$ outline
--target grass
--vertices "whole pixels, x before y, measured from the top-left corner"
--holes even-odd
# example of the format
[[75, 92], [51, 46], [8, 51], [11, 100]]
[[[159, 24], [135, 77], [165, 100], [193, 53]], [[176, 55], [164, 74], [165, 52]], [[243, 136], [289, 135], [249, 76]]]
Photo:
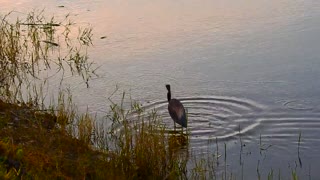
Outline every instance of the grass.
[[[49, 69], [62, 74], [67, 72], [81, 76], [87, 84], [89, 80], [95, 73], [95, 69], [92, 68], [93, 63], [88, 61], [87, 49], [91, 44], [92, 31], [91, 27], [79, 28], [78, 34], [73, 32], [76, 26], [70, 19], [68, 15], [62, 21], [58, 21], [53, 17], [47, 19], [43, 11], [34, 11], [25, 15], [23, 19], [19, 18], [15, 21], [11, 21], [14, 17], [13, 12], [0, 16], [0, 76], [0, 95], [8, 101], [14, 102], [23, 101], [27, 101], [35, 103], [40, 101], [36, 95], [25, 97], [26, 90], [30, 92], [40, 83], [46, 83], [47, 77], [44, 76]], [[69, 38], [74, 36], [78, 38]], [[40, 92], [39, 89], [35, 91]]]
[[[2, 178], [10, 177], [9, 179], [16, 177], [43, 179], [104, 179], [108, 178], [117, 179], [161, 179], [165, 177], [171, 179], [175, 179], [186, 175], [186, 165], [187, 159], [183, 160], [180, 156], [176, 155], [177, 149], [185, 139], [179, 136], [176, 137], [172, 136], [168, 137], [165, 133], [165, 129], [160, 123], [160, 119], [155, 112], [145, 115], [137, 114], [138, 121], [134, 123], [130, 123], [128, 118], [129, 112], [141, 112], [141, 110], [136, 108], [128, 110], [124, 110], [122, 106], [113, 105], [108, 119], [114, 121], [111, 130], [105, 133], [103, 130], [98, 130], [98, 125], [95, 125], [94, 120], [87, 114], [78, 117], [73, 109], [69, 107], [62, 106], [69, 103], [60, 102], [60, 106], [53, 110], [44, 112], [39, 112], [35, 109], [25, 106], [20, 106], [7, 103], [1, 101], [1, 120], [0, 144], [1, 170]], [[121, 127], [120, 131], [117, 127]]]
[[[111, 102], [110, 110], [103, 121], [98, 121], [87, 113], [78, 113], [76, 106], [72, 101], [72, 95], [70, 91], [60, 90], [57, 102], [48, 107], [44, 105], [45, 93], [42, 86], [47, 82], [47, 78], [42, 79], [42, 72], [52, 68], [61, 73], [69, 72], [80, 76], [88, 84], [95, 71], [88, 59], [86, 48], [91, 45], [91, 28], [80, 28], [79, 35], [74, 35], [72, 31], [75, 24], [68, 20], [68, 15], [62, 22], [56, 21], [54, 17], [46, 19], [43, 11], [28, 13], [23, 21], [19, 19], [12, 23], [9, 19], [10, 13], [2, 17], [0, 21], [0, 138], [0, 179], [238, 179], [228, 168], [228, 162], [233, 160], [227, 157], [227, 144], [223, 142], [224, 147], [219, 149], [217, 138], [216, 141], [216, 152], [209, 154], [205, 157], [200, 158], [189, 151], [189, 134], [171, 133], [163, 124], [160, 116], [155, 111], [145, 112], [139, 103], [131, 102], [130, 106], [124, 106], [125, 93], [123, 93], [122, 101], [118, 103]], [[277, 176], [272, 168], [265, 178], [272, 179]], [[260, 153], [270, 147], [262, 144], [261, 135], [259, 147]], [[240, 154], [240, 162], [243, 149], [242, 137], [239, 125], [239, 135], [241, 147]], [[223, 170], [218, 170], [220, 156], [223, 160]], [[291, 174], [292, 179], [298, 179], [297, 173], [293, 170]], [[298, 143], [298, 154], [299, 158], [301, 136], [300, 132]], [[261, 178], [259, 162], [257, 168], [258, 179]], [[105, 127], [104, 121], [113, 122], [111, 126]], [[75, 41], [69, 38], [71, 36], [76, 37]]]

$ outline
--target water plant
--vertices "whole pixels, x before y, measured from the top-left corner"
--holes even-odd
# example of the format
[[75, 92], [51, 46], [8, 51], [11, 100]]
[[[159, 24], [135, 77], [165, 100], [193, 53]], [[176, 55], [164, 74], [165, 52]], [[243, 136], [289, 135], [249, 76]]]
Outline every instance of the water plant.
[[[37, 104], [41, 98], [36, 95], [26, 97], [26, 92], [34, 90], [39, 93], [39, 83], [45, 83], [47, 79], [46, 75], [49, 69], [54, 71], [49, 76], [59, 73], [63, 74], [67, 72], [81, 76], [87, 84], [90, 78], [96, 73], [92, 66], [94, 64], [88, 61], [87, 49], [91, 44], [92, 30], [90, 27], [80, 28], [76, 39], [69, 37], [75, 35], [73, 29], [77, 26], [69, 19], [69, 15], [66, 15], [64, 20], [59, 21], [54, 18], [56, 17], [46, 18], [44, 11], [32, 11], [21, 18], [19, 15], [16, 20], [12, 20], [17, 16], [12, 12], [0, 16], [0, 95], [8, 101], [15, 102], [29, 101]], [[65, 70], [69, 67], [68, 71]]]

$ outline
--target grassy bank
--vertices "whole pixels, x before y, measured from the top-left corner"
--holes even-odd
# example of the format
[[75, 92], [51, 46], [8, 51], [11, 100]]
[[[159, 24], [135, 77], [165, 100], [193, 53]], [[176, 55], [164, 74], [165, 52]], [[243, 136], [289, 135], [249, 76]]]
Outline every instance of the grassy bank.
[[[138, 118], [142, 118], [134, 124], [128, 122], [126, 115], [130, 111], [125, 111], [120, 107], [115, 104], [109, 118], [114, 122], [113, 129], [105, 133], [104, 128], [98, 128], [93, 119], [86, 115], [77, 116], [75, 111], [70, 111], [70, 107], [61, 106], [49, 111], [41, 111], [25, 105], [19, 105], [7, 103], [0, 101], [0, 116], [1, 120], [0, 143], [0, 179], [12, 179], [16, 177], [21, 177], [29, 179], [124, 179], [156, 179], [171, 178], [175, 179], [182, 176], [186, 171], [186, 161], [182, 161], [174, 153], [174, 144], [168, 144], [181, 142], [180, 138], [173, 142], [173, 140], [168, 140], [163, 127], [158, 123], [158, 117], [154, 114], [150, 114], [146, 117], [138, 116]], [[121, 130], [115, 129], [121, 125]]]

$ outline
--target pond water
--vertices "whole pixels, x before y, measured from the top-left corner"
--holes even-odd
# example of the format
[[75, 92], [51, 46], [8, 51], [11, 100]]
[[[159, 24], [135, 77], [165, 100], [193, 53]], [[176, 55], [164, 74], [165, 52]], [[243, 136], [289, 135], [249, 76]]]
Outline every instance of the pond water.
[[[122, 1], [110, 0], [105, 1], [99, 0], [90, 1], [18, 0], [14, 2], [4, 0], [0, 0], [0, 12], [14, 10], [19, 13], [27, 12], [33, 8], [41, 9], [45, 8], [47, 13], [62, 16], [69, 13], [74, 20], [81, 25], [91, 24], [94, 29], [93, 47], [89, 51], [90, 59], [101, 66], [98, 71], [99, 77], [91, 81], [88, 89], [79, 78], [67, 77], [67, 82], [73, 93], [75, 100], [84, 111], [87, 107], [94, 113], [103, 114], [107, 112], [108, 100], [116, 85], [130, 93], [133, 98], [140, 101], [147, 110], [156, 109], [162, 116], [165, 123], [172, 129], [173, 124], [167, 112], [166, 92], [165, 84], [171, 84], [173, 97], [180, 99], [189, 111], [190, 149], [198, 155], [208, 150], [214, 152], [217, 138], [221, 151], [226, 142], [228, 155], [228, 167], [237, 176], [244, 175], [245, 179], [257, 179], [257, 166], [264, 173], [270, 172], [271, 168], [276, 172], [281, 168], [281, 174], [288, 174], [295, 169], [304, 179], [320, 177], [320, 173], [317, 169], [319, 165], [320, 133], [320, 35], [320, 1], [312, 0], [297, 1], [287, 0], [234, 1], [218, 0], [205, 0], [201, 1], [185, 0], [172, 1], [168, 0], [149, 1], [143, 0]], [[298, 155], [298, 139], [301, 132], [301, 141]], [[260, 151], [260, 142], [262, 142], [266, 150]], [[52, 80], [51, 85], [55, 86], [60, 80]], [[240, 148], [240, 138], [245, 147]]]

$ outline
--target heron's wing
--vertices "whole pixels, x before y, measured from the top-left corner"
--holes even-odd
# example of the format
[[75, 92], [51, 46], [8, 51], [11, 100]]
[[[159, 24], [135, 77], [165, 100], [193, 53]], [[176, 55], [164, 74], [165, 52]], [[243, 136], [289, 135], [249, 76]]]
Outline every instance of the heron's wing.
[[181, 115], [180, 111], [176, 108], [172, 106], [168, 106], [168, 110], [170, 115], [173, 120], [178, 121], [176, 120], [180, 119]]

